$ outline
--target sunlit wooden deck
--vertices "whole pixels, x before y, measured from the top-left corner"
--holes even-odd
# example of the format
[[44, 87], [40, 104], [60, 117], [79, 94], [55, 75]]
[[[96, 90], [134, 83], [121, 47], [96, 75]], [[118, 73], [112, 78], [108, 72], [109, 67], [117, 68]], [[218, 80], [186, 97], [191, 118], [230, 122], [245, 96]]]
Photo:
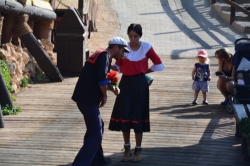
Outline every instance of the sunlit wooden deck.
[[[153, 83], [150, 87], [151, 133], [144, 133], [143, 144], [143, 160], [136, 165], [149, 165], [153, 166], [164, 165], [188, 165], [192, 166], [197, 165], [237, 165], [242, 166], [250, 164], [244, 161], [244, 157], [241, 153], [241, 140], [234, 137], [235, 129], [235, 121], [232, 114], [227, 113], [226, 109], [218, 104], [223, 99], [216, 87], [216, 78], [213, 74], [208, 96], [209, 106], [204, 106], [200, 104], [193, 106], [190, 104], [193, 99], [191, 72], [194, 62], [194, 58], [186, 59], [172, 59], [168, 56], [162, 55], [161, 57], [166, 67], [166, 71], [150, 74], [154, 79]], [[4, 116], [5, 124], [5, 128], [0, 129], [0, 165], [6, 166], [36, 165], [70, 165], [82, 144], [85, 131], [84, 121], [81, 115], [71, 97], [77, 78], [67, 78], [61, 83], [53, 83], [32, 85], [29, 89], [17, 95], [16, 106], [21, 106], [23, 112], [13, 116]], [[122, 136], [120, 132], [112, 132], [107, 129], [111, 112], [115, 97], [114, 95], [110, 93], [107, 104], [100, 110], [105, 124], [105, 131], [103, 141], [103, 147], [106, 156], [111, 157], [113, 161], [111, 165], [135, 165], [134, 163], [122, 163], [119, 161], [122, 154], [123, 142]], [[217, 68], [215, 59], [211, 58], [211, 64], [213, 73]], [[199, 100], [199, 104], [203, 101], [200, 93]], [[132, 138], [132, 147], [134, 147], [134, 139]]]

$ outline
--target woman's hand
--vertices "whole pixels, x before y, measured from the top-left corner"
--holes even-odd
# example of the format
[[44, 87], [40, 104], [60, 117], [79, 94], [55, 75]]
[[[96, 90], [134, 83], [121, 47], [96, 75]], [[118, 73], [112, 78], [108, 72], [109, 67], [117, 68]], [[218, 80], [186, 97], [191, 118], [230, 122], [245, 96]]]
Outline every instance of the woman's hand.
[[118, 95], [120, 93], [120, 89], [119, 88], [115, 86], [115, 87], [111, 85], [108, 85], [108, 90], [112, 91], [115, 95]]
[[116, 96], [120, 93], [120, 89], [117, 87], [116, 86], [113, 92]]
[[220, 75], [218, 76], [220, 80], [221, 79], [226, 80], [227, 78], [227, 76], [225, 75]]

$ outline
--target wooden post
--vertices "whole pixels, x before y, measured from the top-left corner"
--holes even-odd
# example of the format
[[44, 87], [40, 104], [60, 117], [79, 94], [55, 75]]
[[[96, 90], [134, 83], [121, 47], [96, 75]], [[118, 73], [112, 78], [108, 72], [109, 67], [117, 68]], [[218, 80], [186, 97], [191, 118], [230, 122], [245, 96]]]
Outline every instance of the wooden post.
[[1, 108], [1, 103], [0, 105], [0, 128], [4, 128], [4, 121]]
[[78, 10], [83, 22], [85, 26], [88, 26], [88, 18], [86, 17], [88, 17], [86, 13], [84, 13], [83, 9], [84, 11], [84, 7], [85, 3], [84, 5], [84, 0], [78, 0]]
[[51, 0], [50, 3], [53, 10], [55, 10], [55, 4], [56, 0]]
[[78, 10], [80, 14], [81, 17], [83, 17], [83, 10], [84, 4], [84, 0], [78, 0]]
[[231, 5], [230, 20], [230, 24], [232, 24], [234, 22], [235, 18], [235, 13], [236, 9], [241, 12], [249, 16], [250, 18], [250, 12], [243, 7], [242, 7], [238, 4], [234, 2], [237, 0], [223, 0], [230, 5]]
[[53, 20], [49, 20], [42, 19], [35, 21], [33, 27], [33, 33], [37, 39], [46, 39], [51, 42], [52, 29], [54, 28], [54, 22]]
[[[235, 9], [231, 4], [230, 17], [230, 24], [232, 24], [234, 22], [235, 18]], [[234, 1], [235, 3], [235, 0], [231, 0]]]

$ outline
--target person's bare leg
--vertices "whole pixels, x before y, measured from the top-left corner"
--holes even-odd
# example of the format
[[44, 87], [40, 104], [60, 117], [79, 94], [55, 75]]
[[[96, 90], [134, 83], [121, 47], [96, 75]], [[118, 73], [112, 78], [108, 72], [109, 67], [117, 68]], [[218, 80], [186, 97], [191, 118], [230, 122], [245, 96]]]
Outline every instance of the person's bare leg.
[[126, 132], [123, 132], [124, 144], [129, 144], [130, 142], [130, 131]]
[[202, 92], [203, 97], [203, 101], [206, 101], [207, 93], [208, 92]]
[[197, 100], [199, 92], [200, 91], [195, 91], [194, 96], [194, 100]]
[[232, 81], [228, 81], [226, 84], [226, 88], [229, 93], [233, 94], [234, 88], [234, 82]]
[[229, 94], [227, 89], [225, 80], [221, 79], [218, 79], [217, 84], [219, 90], [225, 98], [226, 100]]
[[136, 145], [136, 146], [140, 147], [142, 142], [143, 133], [135, 133]]

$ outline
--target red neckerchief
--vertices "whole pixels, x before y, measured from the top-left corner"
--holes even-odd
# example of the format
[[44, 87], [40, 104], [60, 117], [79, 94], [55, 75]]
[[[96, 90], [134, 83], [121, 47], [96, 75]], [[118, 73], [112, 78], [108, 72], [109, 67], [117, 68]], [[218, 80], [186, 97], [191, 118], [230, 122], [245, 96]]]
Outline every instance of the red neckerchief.
[[86, 61], [91, 63], [94, 64], [101, 53], [106, 52], [108, 53], [108, 51], [104, 49], [99, 49], [95, 51]]

